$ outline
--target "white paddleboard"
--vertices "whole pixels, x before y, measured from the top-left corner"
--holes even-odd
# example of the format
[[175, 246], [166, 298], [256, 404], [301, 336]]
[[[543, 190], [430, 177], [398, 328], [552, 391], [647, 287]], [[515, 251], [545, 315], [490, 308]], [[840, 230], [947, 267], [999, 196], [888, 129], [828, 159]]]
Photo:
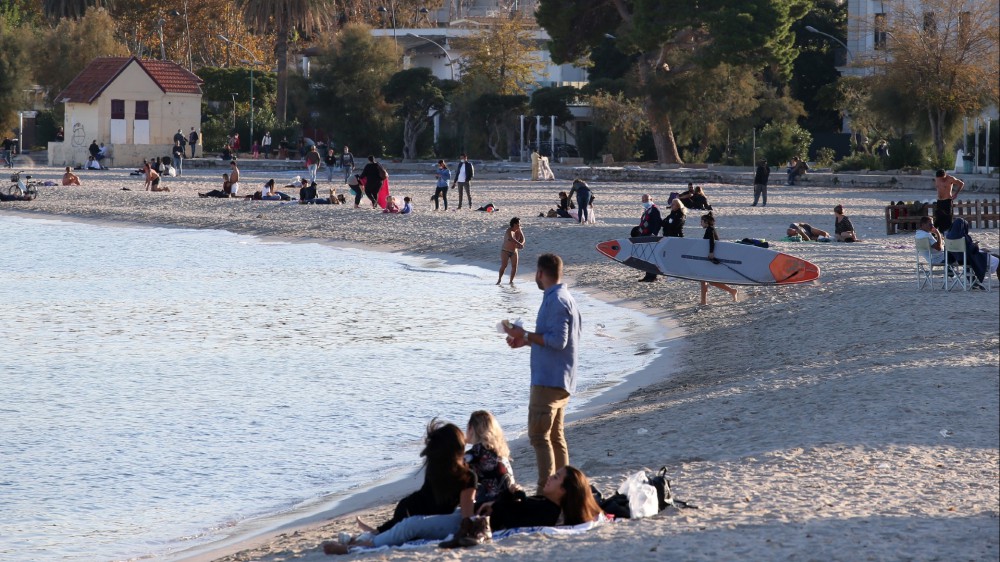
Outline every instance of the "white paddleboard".
[[597, 250], [609, 258], [646, 272], [692, 280], [742, 285], [793, 284], [817, 280], [820, 275], [819, 267], [803, 259], [768, 249], [749, 245], [716, 241], [714, 254], [718, 264], [708, 259], [709, 241], [704, 239], [648, 236], [606, 241], [598, 244]]

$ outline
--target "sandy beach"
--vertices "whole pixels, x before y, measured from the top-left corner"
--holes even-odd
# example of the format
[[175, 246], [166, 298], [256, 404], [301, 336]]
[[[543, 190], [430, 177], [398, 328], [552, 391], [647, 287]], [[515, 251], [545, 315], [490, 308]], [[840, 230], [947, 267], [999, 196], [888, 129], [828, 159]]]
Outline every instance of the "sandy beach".
[[[417, 205], [414, 216], [393, 216], [351, 206], [307, 205], [198, 198], [196, 193], [218, 188], [222, 169], [163, 179], [170, 193], [142, 192], [142, 180], [120, 170], [79, 172], [84, 187], [48, 187], [31, 203], [0, 203], [0, 213], [214, 229], [444, 257], [454, 261], [494, 267], [508, 219], [519, 216], [527, 239], [517, 278], [530, 287], [538, 254], [554, 251], [563, 257], [572, 290], [585, 290], [616, 304], [647, 310], [678, 325], [683, 335], [636, 389], [595, 413], [573, 421], [567, 429], [571, 460], [607, 492], [632, 470], [666, 466], [677, 496], [700, 509], [670, 509], [650, 519], [620, 522], [574, 537], [519, 536], [470, 550], [392, 550], [350, 557], [387, 560], [493, 559], [542, 560], [998, 560], [1000, 550], [1000, 290], [968, 292], [916, 289], [912, 236], [886, 236], [882, 209], [890, 201], [933, 198], [932, 190], [917, 192], [820, 186], [770, 186], [768, 206], [751, 208], [752, 186], [704, 184], [722, 239], [767, 238], [774, 248], [808, 259], [823, 269], [818, 283], [786, 287], [742, 287], [739, 303], [712, 289], [709, 306], [698, 306], [698, 284], [677, 279], [638, 284], [641, 272], [607, 260], [593, 249], [599, 241], [625, 237], [638, 220], [642, 192], [663, 203], [676, 184], [593, 183], [598, 224], [537, 217], [556, 205], [558, 191], [568, 191], [572, 178], [535, 183], [511, 174], [478, 176], [472, 187], [477, 206], [493, 202], [499, 212], [432, 211], [433, 175], [394, 175], [393, 194], [411, 196]], [[198, 559], [232, 561], [326, 560], [318, 544], [356, 526], [346, 509], [374, 522], [391, 510], [399, 487], [368, 496], [368, 504], [343, 506], [292, 527], [224, 547]], [[832, 207], [842, 203], [863, 241], [855, 244], [778, 242], [789, 222], [804, 222], [833, 231]], [[534, 454], [525, 442], [513, 446], [515, 473], [523, 484], [534, 481]], [[268, 178], [246, 162], [243, 191], [250, 193]], [[997, 229], [970, 231], [983, 247], [1000, 246]], [[689, 214], [685, 236], [701, 238], [697, 210]], [[57, 180], [60, 169], [32, 169], [35, 178]], [[500, 320], [482, 310], [484, 325]], [[294, 173], [274, 173], [279, 184]]]

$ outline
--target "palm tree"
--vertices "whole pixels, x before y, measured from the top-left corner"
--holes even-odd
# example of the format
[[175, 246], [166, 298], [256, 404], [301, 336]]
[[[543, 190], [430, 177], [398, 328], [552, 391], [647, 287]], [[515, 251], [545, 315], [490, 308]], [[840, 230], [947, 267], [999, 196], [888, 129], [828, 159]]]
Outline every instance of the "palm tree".
[[275, 54], [277, 61], [277, 118], [284, 123], [287, 116], [287, 84], [288, 38], [293, 29], [308, 32], [322, 31], [332, 25], [334, 12], [331, 0], [240, 0], [247, 24], [256, 31], [263, 33], [273, 29], [276, 33]]
[[111, 0], [43, 0], [42, 8], [45, 15], [53, 21], [57, 21], [65, 17], [76, 19], [83, 18], [88, 7], [99, 7], [110, 8], [112, 3]]

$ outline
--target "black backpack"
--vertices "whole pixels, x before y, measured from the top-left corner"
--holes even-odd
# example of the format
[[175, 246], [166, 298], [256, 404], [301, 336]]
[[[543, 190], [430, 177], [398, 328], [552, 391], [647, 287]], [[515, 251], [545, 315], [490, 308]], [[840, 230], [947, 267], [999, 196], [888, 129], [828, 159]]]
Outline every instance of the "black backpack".
[[[664, 465], [655, 475], [651, 476], [647, 472], [647, 482], [655, 488], [657, 492], [659, 512], [670, 506], [697, 509], [697, 507], [685, 501], [676, 499], [673, 495], [670, 482], [666, 477], [667, 469]], [[616, 518], [630, 518], [630, 509], [627, 495], [618, 493], [606, 498], [592, 485], [591, 490], [595, 500], [604, 512], [612, 515]]]

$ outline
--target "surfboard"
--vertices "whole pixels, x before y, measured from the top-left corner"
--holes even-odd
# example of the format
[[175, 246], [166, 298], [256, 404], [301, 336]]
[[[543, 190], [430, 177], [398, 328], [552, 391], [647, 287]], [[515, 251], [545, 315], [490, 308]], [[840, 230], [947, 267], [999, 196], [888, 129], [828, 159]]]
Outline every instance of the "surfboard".
[[709, 241], [702, 239], [648, 236], [606, 241], [597, 245], [597, 250], [604, 255], [621, 263], [646, 272], [693, 280], [739, 285], [794, 284], [817, 280], [820, 275], [820, 267], [798, 257], [768, 249], [749, 245], [725, 242], [716, 242], [715, 249], [716, 264], [708, 259]]

